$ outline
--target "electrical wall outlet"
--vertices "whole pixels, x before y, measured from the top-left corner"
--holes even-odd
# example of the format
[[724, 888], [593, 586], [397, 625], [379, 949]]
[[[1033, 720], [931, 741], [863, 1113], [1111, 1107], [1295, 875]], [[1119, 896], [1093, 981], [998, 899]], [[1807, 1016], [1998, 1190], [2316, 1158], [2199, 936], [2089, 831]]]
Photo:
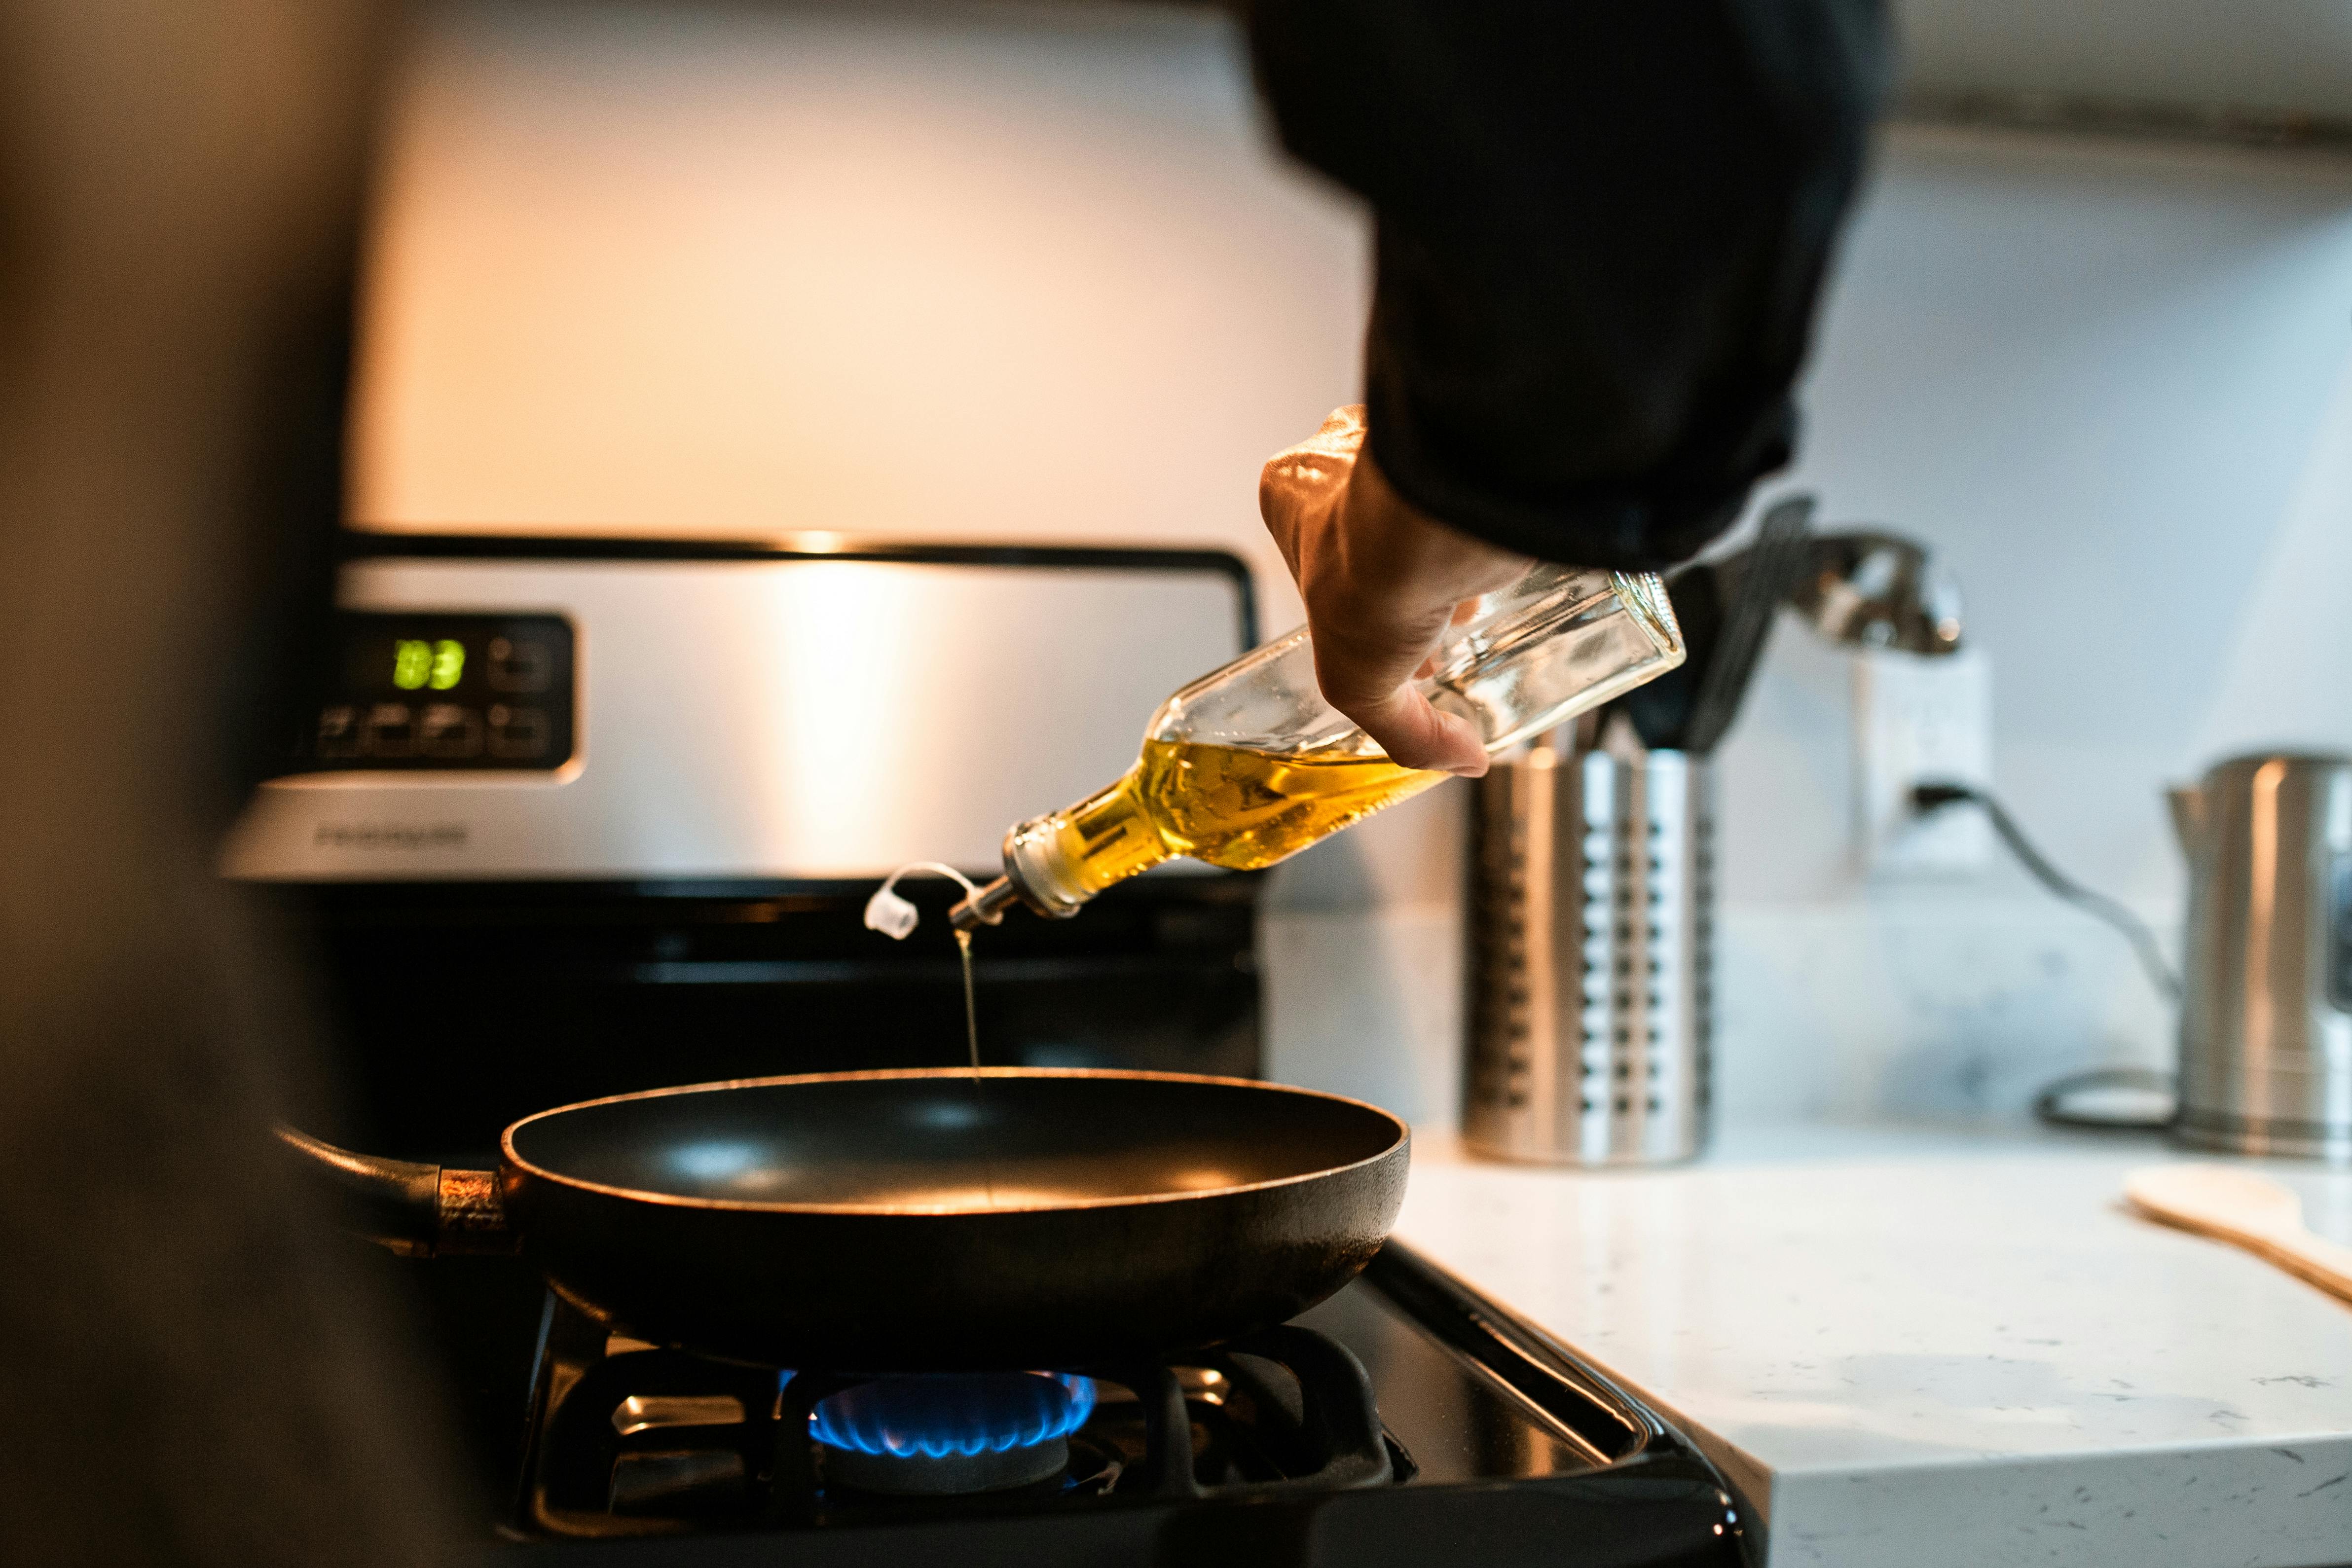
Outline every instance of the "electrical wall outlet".
[[1853, 664], [1855, 776], [1855, 849], [1860, 868], [1870, 876], [1898, 879], [1965, 877], [1982, 872], [1992, 859], [1991, 827], [1981, 811], [1965, 804], [1948, 806], [1923, 816], [1912, 807], [1910, 792], [1917, 783], [1949, 782], [1990, 787], [1991, 780], [1991, 678], [1987, 656], [1972, 649], [1937, 657], [1876, 650], [1856, 653]]

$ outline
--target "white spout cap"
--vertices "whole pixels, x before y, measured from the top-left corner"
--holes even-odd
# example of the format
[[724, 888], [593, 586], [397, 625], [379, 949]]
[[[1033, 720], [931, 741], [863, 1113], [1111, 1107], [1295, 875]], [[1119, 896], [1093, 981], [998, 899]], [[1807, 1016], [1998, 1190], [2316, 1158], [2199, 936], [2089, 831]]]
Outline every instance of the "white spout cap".
[[919, 911], [913, 904], [895, 892], [889, 885], [884, 885], [869, 900], [864, 911], [864, 924], [869, 929], [880, 932], [895, 939], [902, 940], [915, 929], [919, 920]]
[[867, 928], [885, 934], [895, 940], [903, 940], [918, 926], [920, 915], [916, 905], [894, 891], [898, 880], [911, 873], [923, 872], [946, 877], [959, 883], [969, 895], [977, 892], [975, 885], [966, 875], [940, 862], [913, 862], [894, 872], [869, 900], [864, 911], [864, 923]]

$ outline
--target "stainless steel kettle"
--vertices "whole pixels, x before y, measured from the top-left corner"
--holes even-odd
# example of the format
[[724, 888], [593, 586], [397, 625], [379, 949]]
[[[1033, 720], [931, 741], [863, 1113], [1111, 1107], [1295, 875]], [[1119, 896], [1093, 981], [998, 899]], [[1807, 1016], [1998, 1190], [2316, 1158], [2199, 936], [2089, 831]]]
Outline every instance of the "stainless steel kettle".
[[2170, 791], [2173, 820], [2191, 871], [2180, 1030], [2177, 1138], [2200, 1147], [2352, 1160], [2352, 757], [2281, 754], [2240, 757], [2214, 766], [2200, 785]]

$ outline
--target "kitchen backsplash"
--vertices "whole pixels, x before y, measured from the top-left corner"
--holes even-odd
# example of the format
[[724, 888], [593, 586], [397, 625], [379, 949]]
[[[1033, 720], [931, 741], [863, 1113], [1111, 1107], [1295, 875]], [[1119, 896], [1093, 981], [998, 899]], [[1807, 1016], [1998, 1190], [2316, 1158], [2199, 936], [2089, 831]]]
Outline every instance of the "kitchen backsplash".
[[[737, 8], [464, 5], [433, 11], [394, 133], [370, 277], [353, 513], [371, 526], [842, 532], [1224, 542], [1257, 564], [1270, 631], [1297, 612], [1254, 516], [1255, 465], [1353, 394], [1366, 267], [1362, 217], [1342, 197], [1281, 165], [1257, 126], [1233, 36], [1214, 15], [1140, 7]], [[2352, 747], [2352, 156], [2136, 141], [1898, 126], [1845, 252], [1807, 387], [1804, 461], [1764, 493], [1816, 489], [1828, 523], [1883, 523], [1931, 543], [1967, 589], [1969, 636], [1992, 661], [1996, 786], [2060, 864], [2171, 929], [2181, 885], [2158, 791], [2227, 750], [2283, 742]], [[2091, 1061], [2161, 1059], [2171, 1026], [2116, 937], [2051, 902], [2005, 865], [1951, 883], [1873, 884], [1853, 869], [1848, 663], [1784, 621], [1722, 768], [1722, 1113], [2011, 1114], [2043, 1079]], [[1272, 1062], [1278, 1074], [1363, 1092], [1434, 1124], [1451, 1117], [1458, 1019], [1461, 789], [1448, 785], [1278, 872], [1266, 918]]]

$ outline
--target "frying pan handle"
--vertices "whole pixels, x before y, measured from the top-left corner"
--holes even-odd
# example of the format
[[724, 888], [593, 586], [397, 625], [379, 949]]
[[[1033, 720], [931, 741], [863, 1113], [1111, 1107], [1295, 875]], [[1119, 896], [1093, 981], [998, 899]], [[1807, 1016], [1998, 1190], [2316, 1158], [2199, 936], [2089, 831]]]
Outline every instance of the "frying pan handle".
[[276, 1131], [280, 1142], [303, 1157], [303, 1164], [342, 1199], [355, 1231], [400, 1255], [421, 1257], [454, 1254], [500, 1254], [517, 1251], [518, 1239], [505, 1214], [495, 1172], [449, 1169], [439, 1166], [387, 1159], [345, 1151], [281, 1124]]

